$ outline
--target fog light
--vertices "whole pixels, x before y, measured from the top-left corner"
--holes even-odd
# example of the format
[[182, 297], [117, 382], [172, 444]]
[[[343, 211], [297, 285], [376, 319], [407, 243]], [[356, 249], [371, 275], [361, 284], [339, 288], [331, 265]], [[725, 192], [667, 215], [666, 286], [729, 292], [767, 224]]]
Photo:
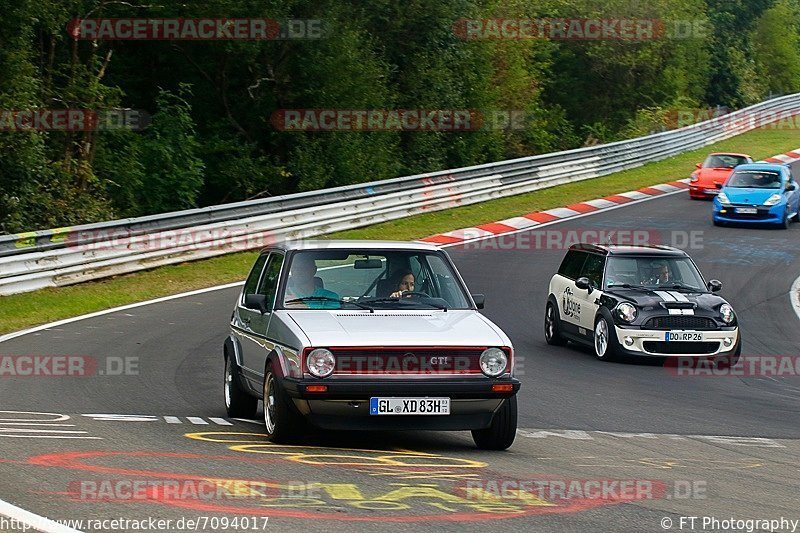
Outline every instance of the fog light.
[[624, 344], [627, 346], [631, 346], [635, 343], [632, 337], [628, 336], [625, 337], [624, 338]]
[[733, 342], [732, 338], [728, 337], [727, 337], [723, 339], [723, 343], [725, 347], [729, 347], [731, 346]]
[[493, 384], [492, 387], [492, 392], [513, 392], [513, 384]]
[[313, 393], [318, 393], [327, 392], [327, 385], [307, 385], [306, 388], [306, 392]]

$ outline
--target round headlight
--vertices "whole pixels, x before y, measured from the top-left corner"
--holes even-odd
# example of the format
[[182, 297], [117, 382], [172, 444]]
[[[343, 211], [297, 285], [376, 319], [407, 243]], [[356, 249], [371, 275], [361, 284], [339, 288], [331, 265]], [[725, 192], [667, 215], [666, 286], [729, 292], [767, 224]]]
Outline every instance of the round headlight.
[[488, 348], [482, 352], [479, 360], [481, 369], [484, 374], [490, 377], [496, 377], [500, 375], [505, 371], [508, 361], [506, 354], [500, 348]]
[[733, 322], [734, 318], [734, 313], [732, 307], [728, 304], [723, 304], [720, 308], [721, 317], [724, 323], [729, 324]]
[[335, 357], [328, 349], [319, 348], [311, 351], [308, 355], [306, 360], [306, 364], [309, 372], [316, 377], [323, 378], [332, 374], [335, 368]]
[[629, 303], [620, 303], [617, 308], [617, 313], [620, 319], [626, 322], [632, 322], [636, 319], [637, 315], [637, 310], [635, 306]]

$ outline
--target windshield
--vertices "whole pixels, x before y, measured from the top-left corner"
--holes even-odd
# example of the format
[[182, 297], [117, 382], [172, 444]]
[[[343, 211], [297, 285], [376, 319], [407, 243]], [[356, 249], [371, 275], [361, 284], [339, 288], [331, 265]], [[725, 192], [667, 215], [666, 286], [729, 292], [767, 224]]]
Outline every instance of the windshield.
[[757, 170], [740, 170], [735, 171], [727, 183], [725, 187], [742, 188], [751, 188], [778, 189], [783, 185], [780, 172]]
[[733, 168], [741, 164], [748, 163], [747, 158], [741, 156], [722, 154], [715, 154], [708, 157], [703, 164], [703, 168]]
[[439, 253], [408, 250], [389, 251], [339, 250], [311, 250], [297, 252], [292, 257], [285, 289], [281, 300], [287, 309], [430, 309], [468, 309], [470, 305], [465, 290], [443, 254]]
[[699, 272], [690, 259], [677, 257], [673, 258], [653, 257], [610, 257], [607, 263], [605, 278], [605, 288], [620, 287], [638, 287], [654, 289], [659, 288], [681, 289], [705, 292], [705, 285]]

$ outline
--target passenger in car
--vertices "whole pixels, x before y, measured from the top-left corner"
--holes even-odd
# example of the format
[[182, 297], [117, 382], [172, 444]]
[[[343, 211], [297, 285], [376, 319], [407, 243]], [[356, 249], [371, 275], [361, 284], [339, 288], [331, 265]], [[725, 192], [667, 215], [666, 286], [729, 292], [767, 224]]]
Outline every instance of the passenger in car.
[[290, 300], [313, 297], [327, 298], [333, 301], [319, 301], [293, 302], [292, 306], [298, 303], [306, 307], [314, 309], [322, 309], [339, 308], [339, 295], [322, 287], [315, 277], [317, 270], [316, 261], [311, 257], [304, 254], [298, 254], [293, 260], [287, 285], [285, 301], [289, 302]]

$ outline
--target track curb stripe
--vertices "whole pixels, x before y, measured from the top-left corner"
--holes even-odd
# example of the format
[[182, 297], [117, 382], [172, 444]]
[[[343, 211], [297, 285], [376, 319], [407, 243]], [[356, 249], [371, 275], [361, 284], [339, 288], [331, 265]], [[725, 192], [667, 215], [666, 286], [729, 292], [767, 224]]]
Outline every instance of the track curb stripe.
[[[558, 208], [554, 208], [543, 211], [530, 213], [492, 223], [487, 223], [468, 228], [464, 228], [426, 237], [419, 241], [446, 246], [454, 245], [467, 241], [523, 230], [539, 225], [615, 208], [625, 204], [639, 201], [683, 190], [689, 189], [688, 179], [644, 187], [633, 191], [624, 192], [592, 200], [588, 200]], [[800, 160], [800, 148], [775, 156], [765, 160], [783, 164]]]

